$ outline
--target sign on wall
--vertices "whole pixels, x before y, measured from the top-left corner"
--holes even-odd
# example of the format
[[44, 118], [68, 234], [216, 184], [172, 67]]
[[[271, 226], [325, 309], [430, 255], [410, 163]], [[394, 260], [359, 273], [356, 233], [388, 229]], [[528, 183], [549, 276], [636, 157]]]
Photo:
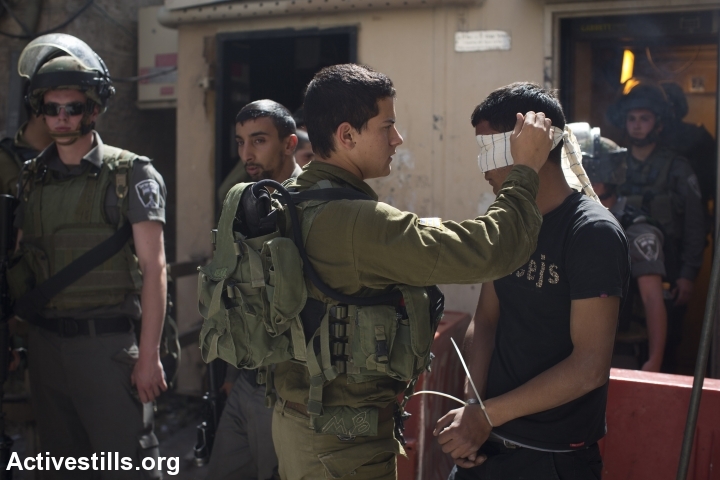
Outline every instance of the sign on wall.
[[455, 52], [462, 52], [491, 51], [494, 50], [511, 50], [511, 37], [508, 32], [496, 30], [482, 30], [480, 31], [467, 31], [455, 33]]

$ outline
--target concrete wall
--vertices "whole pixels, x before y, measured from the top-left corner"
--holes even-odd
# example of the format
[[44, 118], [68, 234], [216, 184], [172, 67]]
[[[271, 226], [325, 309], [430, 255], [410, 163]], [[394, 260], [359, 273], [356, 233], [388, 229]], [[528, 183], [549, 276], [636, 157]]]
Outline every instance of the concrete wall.
[[[209, 231], [213, 226], [213, 180], [214, 100], [197, 85], [210, 72], [203, 56], [204, 39], [222, 32], [270, 30], [290, 27], [295, 29], [358, 26], [358, 60], [390, 76], [397, 87], [397, 125], [405, 140], [393, 163], [393, 172], [388, 178], [371, 181], [383, 201], [422, 216], [436, 216], [444, 219], [461, 220], [482, 214], [494, 198], [476, 165], [477, 148], [469, 118], [474, 106], [494, 89], [511, 82], [523, 80], [542, 82], [543, 3], [531, 0], [488, 0], [482, 7], [414, 9], [334, 15], [263, 18], [237, 22], [181, 25], [179, 29], [178, 142], [178, 184], [183, 194], [178, 200], [178, 218], [182, 219], [182, 233], [178, 238], [178, 261], [210, 255]], [[512, 50], [503, 52], [454, 53], [454, 35], [457, 30], [503, 29], [512, 35]], [[445, 286], [448, 308], [473, 313], [479, 291], [477, 286]], [[194, 296], [194, 284], [183, 285], [189, 306]]]

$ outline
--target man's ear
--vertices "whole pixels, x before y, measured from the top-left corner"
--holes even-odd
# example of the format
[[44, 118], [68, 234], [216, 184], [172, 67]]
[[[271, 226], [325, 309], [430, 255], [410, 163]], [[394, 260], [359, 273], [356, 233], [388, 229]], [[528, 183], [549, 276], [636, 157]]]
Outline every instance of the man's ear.
[[284, 146], [285, 154], [292, 155], [295, 151], [297, 147], [298, 141], [298, 137], [294, 134], [290, 134], [284, 141]]
[[356, 131], [348, 122], [344, 122], [338, 126], [335, 133], [334, 138], [336, 144], [336, 148], [348, 151], [354, 149], [355, 145], [355, 137]]
[[93, 106], [93, 110], [89, 117], [90, 122], [95, 122], [100, 114], [100, 106], [95, 103], [96, 102], [90, 102]]

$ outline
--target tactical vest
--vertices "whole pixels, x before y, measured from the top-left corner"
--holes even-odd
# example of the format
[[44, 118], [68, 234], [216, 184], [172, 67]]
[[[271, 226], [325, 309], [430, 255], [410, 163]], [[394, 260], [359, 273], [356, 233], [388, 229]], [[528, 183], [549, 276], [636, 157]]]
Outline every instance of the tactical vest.
[[[84, 173], [58, 180], [42, 161], [32, 160], [26, 165], [24, 173], [26, 188], [22, 193], [25, 204], [20, 259], [13, 267], [10, 273], [11, 294], [17, 298], [54, 275], [77, 258], [111, 236], [126, 221], [128, 182], [128, 175], [137, 156], [130, 152], [102, 144], [103, 163], [101, 169], [86, 163]], [[129, 241], [121, 251], [56, 295], [48, 304], [47, 308], [62, 310], [116, 305], [121, 303], [128, 293], [140, 293], [142, 281], [138, 263]], [[107, 188], [114, 188], [118, 198], [119, 224], [111, 224], [106, 217], [105, 206]]]
[[[393, 288], [394, 299], [372, 305], [362, 304], [371, 300], [366, 297], [352, 297], [356, 302], [341, 302], [324, 294], [304, 265], [299, 247], [290, 239], [292, 228], [289, 208], [295, 208], [300, 217], [302, 246], [306, 241], [313, 222], [330, 200], [303, 201], [297, 205], [273, 201], [273, 207], [283, 214], [274, 233], [261, 237], [247, 238], [233, 228], [243, 192], [254, 184], [238, 184], [231, 189], [225, 200], [216, 236], [216, 247], [212, 262], [199, 268], [199, 310], [205, 320], [200, 336], [201, 357], [207, 362], [220, 358], [237, 367], [252, 369], [290, 360], [306, 365], [310, 375], [308, 412], [312, 418], [323, 413], [322, 394], [323, 386], [345, 373], [348, 383], [367, 382], [388, 377], [411, 385], [430, 364], [430, 347], [443, 311], [443, 299], [439, 289], [398, 285]], [[322, 181], [312, 189], [336, 187], [328, 181]]]
[[626, 182], [618, 188], [622, 195], [626, 197], [628, 204], [638, 209], [643, 210], [662, 225], [664, 233], [667, 237], [668, 243], [673, 239], [678, 239], [682, 237], [682, 218], [684, 213], [681, 199], [668, 185], [669, 175], [673, 162], [678, 157], [673, 152], [665, 148], [660, 148], [657, 153], [644, 162], [641, 169], [628, 168]]

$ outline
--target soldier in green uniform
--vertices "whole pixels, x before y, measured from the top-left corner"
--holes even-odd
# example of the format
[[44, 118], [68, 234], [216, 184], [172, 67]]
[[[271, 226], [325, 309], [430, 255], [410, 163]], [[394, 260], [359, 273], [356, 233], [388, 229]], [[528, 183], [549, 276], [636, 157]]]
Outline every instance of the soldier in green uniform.
[[28, 108], [28, 121], [20, 127], [13, 138], [7, 137], [0, 141], [0, 194], [15, 195], [17, 190], [17, 181], [21, 169], [24, 162], [35, 157], [52, 142], [42, 117], [37, 115]]
[[693, 291], [694, 283], [702, 263], [706, 234], [704, 213], [698, 179], [687, 160], [666, 147], [659, 145], [660, 134], [666, 135], [665, 129], [671, 116], [671, 107], [662, 89], [650, 83], [640, 83], [616, 102], [608, 112], [609, 119], [617, 126], [624, 129], [630, 145], [626, 156], [627, 166], [627, 181], [618, 187], [618, 193], [626, 198], [629, 205], [643, 210], [663, 227], [665, 239], [665, 265], [670, 288], [670, 298], [666, 302], [668, 321], [667, 343], [663, 365], [663, 372], [673, 372], [675, 368], [677, 347], [681, 339], [683, 318]]
[[[66, 34], [50, 34], [35, 39], [24, 49], [19, 62], [19, 74], [31, 79], [29, 98], [32, 108], [41, 115], [54, 142], [23, 169], [21, 203], [17, 213], [18, 251], [8, 275], [18, 317], [29, 324], [29, 362], [31, 393], [42, 451], [54, 457], [92, 457], [114, 452], [131, 463], [120, 466], [113, 455], [113, 465], [94, 461], [92, 467], [48, 471], [49, 478], [161, 478], [160, 470], [145, 471], [140, 465], [157, 465], [158, 442], [153, 430], [153, 400], [167, 388], [158, 352], [165, 313], [166, 293], [165, 258], [163, 242], [165, 183], [147, 158], [104, 144], [93, 126], [114, 92], [105, 63], [82, 41]], [[102, 248], [104, 261], [59, 291], [43, 290], [63, 268], [77, 268], [76, 260], [88, 251]], [[138, 320], [141, 327], [138, 344], [133, 326]], [[103, 246], [111, 241], [118, 245], [109, 251]]]
[[[486, 215], [461, 222], [426, 222], [411, 213], [403, 212], [381, 202], [366, 180], [390, 175], [393, 154], [403, 141], [395, 126], [395, 89], [389, 77], [366, 67], [350, 64], [327, 67], [314, 76], [307, 89], [304, 106], [308, 132], [316, 157], [288, 187], [302, 192], [333, 187], [366, 196], [367, 200], [341, 200], [300, 204], [306, 252], [319, 277], [336, 292], [357, 297], [376, 296], [397, 288], [403, 291], [404, 306], [363, 306], [338, 304], [308, 281], [307, 300], [301, 316], [306, 339], [326, 353], [327, 333], [322, 325], [330, 318], [332, 359], [323, 352], [322, 371], [311, 354], [307, 362], [289, 361], [276, 365], [274, 384], [278, 395], [273, 418], [273, 435], [281, 478], [288, 480], [331, 478], [396, 479], [396, 455], [405, 452], [395, 436], [397, 396], [408, 387], [406, 369], [413, 370], [412, 359], [427, 358], [432, 337], [429, 313], [413, 309], [419, 297], [427, 309], [428, 287], [440, 283], [476, 283], [507, 275], [524, 263], [535, 248], [541, 218], [534, 200], [538, 190], [538, 173], [552, 147], [551, 120], [541, 113], [519, 114], [513, 137], [513, 157], [517, 160]], [[344, 326], [355, 332], [343, 337]]]
[[[599, 129], [592, 129], [594, 133], [579, 141], [583, 149], [583, 164], [594, 189], [603, 204], [620, 222], [627, 235], [630, 255], [632, 280], [628, 295], [621, 308], [618, 326], [618, 335], [614, 352], [614, 367], [631, 368], [654, 372], [660, 371], [664, 354], [667, 331], [667, 316], [664, 300], [662, 283], [666, 272], [664, 263], [663, 246], [664, 236], [659, 226], [644, 212], [628, 204], [627, 199], [617, 194], [618, 187], [624, 183], [626, 175], [625, 150], [607, 138], [600, 137]], [[637, 357], [633, 337], [638, 337], [638, 325], [647, 331], [647, 358], [639, 358], [644, 363], [635, 365], [615, 365], [615, 360], [621, 357]], [[572, 131], [580, 138], [575, 128], [588, 124], [571, 124]]]

